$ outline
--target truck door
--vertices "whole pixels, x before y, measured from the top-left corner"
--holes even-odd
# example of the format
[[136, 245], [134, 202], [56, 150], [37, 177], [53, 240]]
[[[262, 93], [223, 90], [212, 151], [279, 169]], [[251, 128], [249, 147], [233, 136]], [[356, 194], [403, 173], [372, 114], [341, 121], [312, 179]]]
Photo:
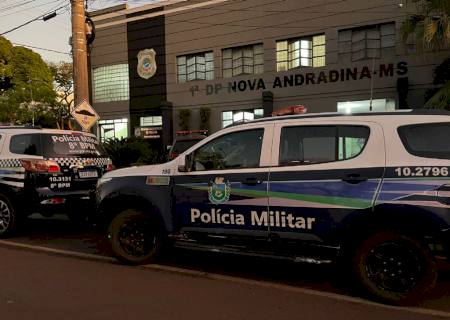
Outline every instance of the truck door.
[[184, 173], [179, 171], [174, 177], [174, 218], [177, 229], [191, 237], [204, 236], [217, 238], [231, 236], [237, 238], [244, 237], [267, 238], [267, 225], [261, 222], [260, 215], [267, 214], [268, 206], [268, 164], [271, 157], [270, 153], [272, 141], [273, 124], [256, 124], [242, 128], [231, 128], [227, 132], [213, 136], [203, 142], [196, 149], [187, 151], [192, 159], [192, 171]]
[[310, 121], [300, 123], [296, 121], [279, 123], [275, 126], [274, 137], [274, 148], [269, 186], [269, 214], [272, 222], [269, 227], [270, 235], [291, 241], [314, 242], [321, 244], [333, 242], [333, 234], [350, 215], [358, 215], [370, 211], [374, 204], [383, 177], [385, 166], [385, 152], [383, 131], [380, 125], [372, 122], [354, 122], [348, 121], [318, 122]]

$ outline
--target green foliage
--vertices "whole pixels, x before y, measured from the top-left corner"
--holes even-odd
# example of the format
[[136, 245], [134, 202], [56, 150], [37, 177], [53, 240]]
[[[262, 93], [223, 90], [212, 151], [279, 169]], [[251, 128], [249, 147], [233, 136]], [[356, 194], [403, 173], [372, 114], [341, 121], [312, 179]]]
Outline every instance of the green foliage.
[[209, 121], [211, 113], [211, 109], [206, 107], [202, 107], [200, 110], [200, 129], [203, 130], [209, 130]]
[[155, 164], [163, 161], [164, 155], [153, 148], [149, 142], [140, 137], [128, 137], [130, 138], [118, 139], [108, 139], [103, 145], [106, 152], [111, 159], [116, 168], [121, 168], [136, 165]]
[[179, 125], [181, 130], [189, 130], [189, 126], [191, 113], [191, 110], [187, 109], [183, 110], [180, 110], [179, 115]]
[[437, 49], [448, 48], [450, 45], [450, 0], [410, 0], [409, 2], [416, 5], [418, 14], [412, 15], [403, 22], [401, 29], [403, 40], [406, 42], [411, 35], [414, 35], [419, 48], [432, 49]]
[[28, 49], [21, 47], [13, 47], [9, 41], [0, 36], [0, 76], [6, 76], [11, 78], [12, 88], [0, 91], [0, 122], [15, 124], [22, 124], [31, 123], [33, 118], [35, 119], [35, 124], [47, 124], [54, 116], [54, 109], [56, 94], [53, 87], [53, 77], [50, 70], [40, 56], [40, 55]]
[[427, 101], [425, 105], [426, 108], [441, 109], [445, 109], [450, 110], [450, 58], [448, 58], [434, 70], [434, 75], [433, 84], [439, 87], [431, 89], [426, 92], [425, 97]]
[[58, 126], [62, 129], [67, 128], [71, 129], [70, 118], [71, 118], [70, 113], [74, 103], [74, 97], [73, 64], [68, 62], [61, 62], [57, 64], [53, 63], [49, 63], [49, 67], [54, 79], [56, 89], [57, 97], [54, 110], [55, 112], [55, 116], [58, 122]]

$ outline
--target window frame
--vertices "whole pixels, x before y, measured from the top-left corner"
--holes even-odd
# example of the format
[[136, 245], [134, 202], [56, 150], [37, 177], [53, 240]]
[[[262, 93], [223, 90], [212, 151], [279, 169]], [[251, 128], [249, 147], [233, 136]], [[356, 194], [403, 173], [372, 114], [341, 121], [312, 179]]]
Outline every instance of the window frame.
[[[214, 51], [206, 51], [194, 53], [187, 54], [176, 56], [176, 79], [177, 83], [186, 83], [194, 81], [208, 81], [216, 79], [215, 78]], [[197, 60], [201, 58], [205, 59], [204, 60], [204, 64], [199, 63]], [[207, 68], [208, 63], [212, 63], [212, 68], [211, 70]], [[196, 76], [192, 79], [189, 79], [189, 75], [193, 73]], [[194, 64], [189, 64], [189, 59], [194, 59]], [[189, 72], [189, 68], [193, 66], [195, 71]], [[205, 70], [199, 70], [199, 66], [203, 65]], [[203, 72], [204, 78], [198, 77], [198, 74], [202, 74]], [[184, 59], [184, 64], [180, 64], [179, 61]], [[208, 79], [208, 74], [212, 74], [212, 78]], [[184, 80], [180, 80], [180, 76], [184, 76]], [[179, 72], [183, 68], [183, 73]], [[211, 56], [211, 59], [208, 57]]]
[[[121, 63], [117, 64], [113, 64], [93, 67], [91, 72], [92, 80], [92, 97], [94, 103], [106, 103], [120, 101], [128, 101], [130, 98], [130, 88], [129, 65], [128, 63]], [[113, 73], [114, 77], [109, 74]], [[119, 73], [123, 70], [123, 74]], [[100, 83], [97, 82], [101, 79]]]
[[[245, 129], [239, 130], [235, 130], [229, 131], [215, 137], [214, 136], [203, 143], [189, 153], [192, 158], [192, 167], [189, 172], [192, 174], [201, 174], [216, 171], [221, 172], [229, 170], [233, 171], [237, 170], [260, 169], [265, 167], [261, 166], [265, 144], [265, 139], [268, 132], [266, 127], [262, 126], [257, 127], [250, 127]], [[226, 135], [235, 134], [252, 131], [258, 131], [262, 131], [262, 136], [260, 152], [258, 165], [253, 167], [226, 168], [220, 169], [217, 168], [201, 170], [195, 170], [195, 153], [205, 146], [212, 142], [222, 138], [226, 136]]]
[[[327, 42], [327, 38], [325, 33], [316, 34], [281, 40], [276, 41], [276, 49], [275, 47], [276, 55], [276, 68], [277, 72], [283, 72], [295, 69], [304, 68], [317, 68], [326, 67], [326, 56], [327, 52], [326, 48]], [[314, 54], [315, 48], [321, 47], [323, 46], [324, 50], [324, 54], [315, 56]], [[316, 45], [314, 43], [314, 38], [324, 37], [324, 43]], [[323, 58], [324, 60], [323, 65], [315, 65], [314, 61], [318, 58]], [[297, 42], [299, 42], [298, 50], [291, 51], [290, 46]], [[302, 41], [307, 41], [311, 44], [309, 48], [302, 48]], [[285, 53], [287, 59], [283, 60], [278, 60], [278, 54]], [[301, 54], [304, 49], [308, 51], [310, 55], [309, 57], [305, 57]], [[302, 65], [302, 59], [308, 59], [310, 63], [309, 65]], [[282, 70], [278, 67], [285, 62], [287, 66], [286, 70]], [[295, 58], [291, 58], [291, 55], [297, 51], [298, 51], [298, 57]], [[282, 43], [285, 43], [285, 49], [278, 49], [279, 45], [281, 46]], [[294, 60], [298, 60], [298, 66], [292, 66]]]
[[[11, 154], [29, 156], [36, 157], [34, 156], [41, 157], [43, 156], [42, 133], [37, 133], [33, 132], [35, 133], [23, 133], [11, 135], [10, 139], [9, 140], [9, 151]], [[37, 140], [39, 141], [39, 145], [37, 147], [36, 154], [24, 153], [25, 152], [19, 153], [12, 150], [13, 142], [17, 137], [21, 137], [22, 136], [34, 136], [38, 137]]]
[[450, 160], [450, 156], [444, 157], [435, 156], [425, 155], [421, 152], [417, 152], [412, 149], [404, 132], [402, 132], [402, 129], [409, 128], [413, 128], [429, 126], [444, 125], [448, 125], [450, 128], [450, 122], [429, 122], [425, 123], [419, 123], [402, 125], [397, 127], [397, 133], [401, 141], [403, 146], [408, 153], [409, 155], [426, 159]]
[[[249, 75], [264, 74], [264, 44], [261, 42], [242, 46], [232, 47], [222, 49], [222, 78], [231, 78], [236, 77], [242, 75]], [[261, 56], [262, 59], [261, 63], [256, 63], [257, 56]], [[246, 50], [251, 50], [251, 57], [245, 55]], [[240, 52], [240, 57], [235, 58], [235, 53], [237, 53]], [[235, 74], [235, 69], [237, 69], [240, 68], [240, 73]], [[261, 68], [260, 72], [254, 72], [258, 67], [262, 67]], [[245, 72], [247, 68], [251, 68], [252, 72]], [[235, 66], [235, 61], [237, 61], [240, 60], [240, 64]], [[261, 52], [258, 52], [257, 47], [261, 46]], [[229, 63], [230, 66], [225, 68], [225, 65]], [[226, 54], [225, 53], [230, 50], [230, 55]], [[227, 75], [226, 72], [231, 72], [231, 75]], [[250, 58], [252, 63], [248, 63]]]
[[[312, 124], [302, 125], [294, 124], [280, 125], [278, 147], [278, 155], [276, 163], [276, 167], [308, 166], [313, 165], [318, 165], [327, 164], [346, 161], [358, 158], [362, 155], [368, 145], [372, 130], [371, 130], [370, 126], [361, 124], [335, 124], [332, 123], [328, 124]], [[334, 141], [335, 141], [335, 160], [331, 161], [318, 162], [302, 163], [291, 163], [293, 164], [282, 163], [281, 158], [282, 153], [281, 146], [282, 148], [283, 129], [288, 128], [297, 128], [302, 126], [302, 128], [309, 127], [335, 127], [335, 131], [336, 133]], [[339, 159], [339, 140], [341, 137], [339, 134], [339, 127], [357, 127], [364, 128], [368, 130], [368, 135], [364, 145], [359, 152], [351, 157], [343, 159]]]
[[[337, 44], [338, 46], [338, 55], [350, 54], [350, 58], [352, 62], [362, 61], [369, 59], [382, 59], [384, 50], [395, 49], [396, 45], [397, 30], [395, 21], [389, 21], [376, 24], [365, 25], [352, 28], [347, 28], [338, 30]], [[353, 37], [356, 32], [364, 32], [364, 37], [360, 40], [354, 41]], [[378, 39], [371, 38], [369, 34], [372, 31], [378, 31]], [[391, 25], [393, 26], [393, 33], [387, 33], [387, 27]], [[394, 43], [387, 46], [385, 42], [392, 38], [394, 39]], [[363, 48], [358, 49], [354, 49], [355, 44], [363, 44]], [[378, 40], [378, 47], [373, 47], [370, 43]], [[369, 54], [370, 50], [378, 53], [375, 55]], [[362, 52], [363, 54], [356, 57], [354, 56]], [[349, 35], [346, 37], [345, 32], [349, 32]]]

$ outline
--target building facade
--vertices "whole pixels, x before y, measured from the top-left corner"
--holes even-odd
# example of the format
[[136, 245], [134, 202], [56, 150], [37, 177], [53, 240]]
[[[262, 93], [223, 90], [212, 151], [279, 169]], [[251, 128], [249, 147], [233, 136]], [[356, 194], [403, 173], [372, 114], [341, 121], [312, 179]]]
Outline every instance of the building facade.
[[96, 26], [96, 36], [91, 52], [92, 103], [101, 117], [98, 132], [101, 138], [139, 135], [159, 139], [165, 144], [170, 144], [176, 131], [183, 129], [203, 129], [206, 125], [212, 133], [235, 122], [270, 115], [273, 111], [292, 105], [304, 105], [308, 112], [326, 112], [387, 111], [404, 108], [418, 108], [423, 106], [425, 90], [432, 88], [433, 69], [450, 55], [449, 51], [425, 52], [416, 46], [413, 40], [403, 41], [400, 29], [403, 20], [416, 9], [390, 0], [361, 1], [357, 0], [334, 1], [312, 0], [307, 2], [295, 0], [246, 0], [240, 1], [214, 0], [192, 1], [168, 0], [165, 6], [156, 4], [130, 9], [118, 6], [91, 13]]

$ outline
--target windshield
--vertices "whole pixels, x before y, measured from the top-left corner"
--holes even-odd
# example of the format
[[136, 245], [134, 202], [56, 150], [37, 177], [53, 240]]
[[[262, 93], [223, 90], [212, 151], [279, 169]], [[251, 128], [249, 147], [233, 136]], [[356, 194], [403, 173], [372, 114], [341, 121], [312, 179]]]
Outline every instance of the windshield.
[[43, 134], [41, 135], [43, 150], [43, 155], [46, 157], [52, 157], [56, 158], [61, 157], [87, 157], [92, 158], [105, 157], [105, 153], [95, 137], [82, 133], [72, 133], [70, 134]]
[[195, 144], [203, 139], [204, 138], [200, 139], [184, 140], [182, 140], [176, 141], [171, 151], [173, 153], [180, 154], [188, 149]]

